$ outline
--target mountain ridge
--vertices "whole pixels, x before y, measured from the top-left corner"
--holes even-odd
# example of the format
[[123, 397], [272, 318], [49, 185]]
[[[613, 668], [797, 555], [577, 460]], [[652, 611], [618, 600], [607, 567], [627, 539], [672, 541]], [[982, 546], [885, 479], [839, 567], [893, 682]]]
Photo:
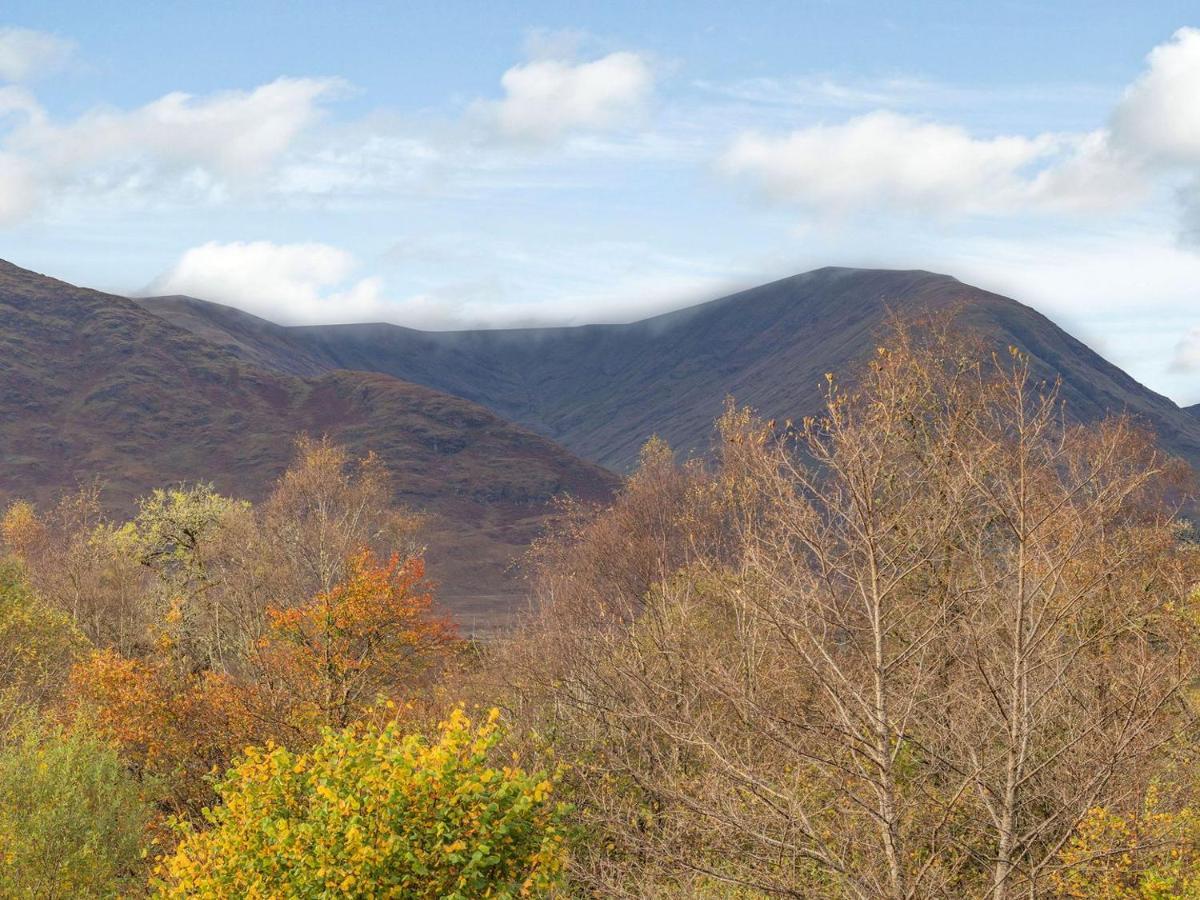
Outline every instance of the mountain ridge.
[[296, 434], [326, 434], [358, 453], [377, 452], [394, 476], [397, 500], [431, 513], [429, 569], [452, 610], [463, 616], [495, 617], [516, 602], [521, 588], [507, 568], [548, 522], [553, 497], [565, 491], [590, 500], [610, 496], [618, 481], [610, 472], [581, 460], [543, 436], [510, 423], [475, 403], [381, 373], [328, 371], [306, 378], [256, 367], [224, 347], [150, 313], [130, 299], [77, 287], [0, 261], [0, 500], [21, 496], [43, 502], [82, 480], [102, 479], [109, 509], [127, 510], [133, 499], [158, 486], [184, 481], [212, 481], [220, 491], [257, 500], [289, 461]]
[[1060, 374], [1069, 408], [1081, 419], [1093, 420], [1111, 412], [1128, 411], [1156, 428], [1168, 449], [1200, 464], [1200, 418], [1142, 385], [1030, 306], [930, 271], [826, 267], [627, 324], [428, 332], [384, 323], [282, 326], [237, 310], [190, 298], [143, 298], [139, 303], [184, 327], [219, 334], [231, 351], [269, 366], [300, 368], [310, 374], [337, 369], [381, 371], [471, 400], [551, 438], [583, 457], [619, 471], [630, 468], [643, 441], [656, 432], [684, 452], [703, 451], [711, 436], [711, 424], [728, 394], [775, 419], [817, 412], [824, 372], [845, 371], [872, 351], [877, 336], [891, 312], [961, 309], [963, 322], [999, 349], [1011, 344], [1029, 352], [1040, 375]]

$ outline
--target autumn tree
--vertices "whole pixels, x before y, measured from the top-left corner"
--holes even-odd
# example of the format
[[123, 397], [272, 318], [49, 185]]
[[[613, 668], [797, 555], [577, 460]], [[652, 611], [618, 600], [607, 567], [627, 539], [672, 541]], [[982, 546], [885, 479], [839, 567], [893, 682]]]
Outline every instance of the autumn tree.
[[47, 538], [45, 524], [41, 521], [33, 504], [25, 500], [16, 500], [9, 505], [0, 519], [0, 539], [8, 554], [22, 560], [28, 559], [43, 546]]
[[1060, 866], [1052, 877], [1054, 896], [1076, 900], [1189, 900], [1200, 896], [1200, 813], [1194, 805], [1194, 797], [1171, 797], [1180, 792], [1156, 783], [1151, 785], [1141, 805], [1124, 812], [1116, 812], [1101, 806], [1093, 807], [1079, 822], [1070, 840], [1060, 852]]
[[423, 549], [416, 536], [421, 517], [393, 503], [391, 481], [381, 461], [372, 453], [355, 460], [345, 448], [328, 440], [302, 437], [297, 441], [294, 462], [282, 475], [261, 508], [261, 530], [273, 555], [270, 560], [277, 574], [271, 605], [280, 608], [328, 591], [345, 579], [348, 562], [365, 546], [386, 557], [395, 552], [404, 558], [419, 556]]
[[[991, 360], [939, 322], [920, 329], [900, 327], [848, 390], [831, 378], [825, 415], [798, 424], [761, 422], [732, 407], [723, 420], [716, 468], [673, 478], [688, 496], [668, 528], [673, 556], [651, 549], [665, 571], [641, 597], [594, 602], [598, 568], [585, 566], [543, 575], [544, 616], [503, 653], [516, 707], [561, 752], [578, 761], [571, 782], [596, 838], [576, 855], [579, 880], [608, 895], [643, 895], [650, 889], [692, 894], [724, 884], [793, 897], [1038, 896], [1069, 863], [1061, 852], [1090, 809], [1135, 804], [1165, 760], [1162, 747], [1189, 733], [1195, 717], [1186, 688], [1197, 669], [1191, 590], [1197, 559], [1168, 503], [1178, 485], [1174, 465], [1127, 419], [1080, 426], [1067, 421], [1054, 384], [1041, 381], [1020, 354]], [[577, 544], [604, 525], [570, 533], [557, 559], [587, 560]], [[653, 504], [622, 499], [610, 516]]]
[[143, 504], [137, 525], [150, 565], [163, 577], [176, 606], [166, 605], [173, 619], [163, 631], [178, 638], [176, 654], [196, 658], [196, 665], [240, 676], [247, 674], [246, 665], [271, 626], [270, 609], [283, 610], [304, 604], [346, 579], [348, 561], [366, 547], [386, 558], [395, 553], [406, 559], [421, 554], [416, 535], [421, 519], [394, 502], [388, 476], [376, 457], [353, 458], [344, 448], [326, 440], [299, 439], [294, 460], [257, 507], [221, 498], [208, 488], [196, 487], [158, 494]]
[[381, 700], [403, 701], [427, 686], [457, 642], [452, 625], [432, 613], [432, 594], [424, 579], [424, 567], [420, 558], [401, 559], [398, 554], [381, 564], [370, 550], [360, 550], [347, 561], [345, 579], [301, 605], [268, 609], [269, 625], [255, 656], [259, 695], [282, 726], [310, 736], [323, 726], [345, 727]]
[[146, 646], [152, 613], [145, 570], [140, 563], [136, 536], [129, 526], [114, 522], [103, 513], [99, 485], [91, 482], [63, 495], [43, 516], [26, 501], [17, 501], [8, 508], [0, 525], [0, 535], [9, 554], [21, 562], [34, 590], [43, 601], [69, 615], [77, 628], [96, 646], [119, 646], [124, 652], [137, 652]]
[[194, 670], [226, 671], [243, 647], [238, 622], [227, 611], [223, 595], [230, 581], [241, 576], [228, 557], [229, 534], [250, 512], [249, 504], [219, 495], [209, 484], [201, 484], [156, 490], [140, 501], [137, 516], [131, 524], [139, 561], [155, 575], [154, 597], [156, 638], [166, 643], [179, 663]]
[[64, 705], [70, 721], [82, 723], [119, 750], [123, 761], [145, 786], [146, 794], [170, 814], [195, 817], [214, 799], [209, 775], [223, 771], [246, 744], [266, 740], [270, 735], [254, 717], [247, 687], [220, 672], [185, 672], [165, 658], [130, 659], [110, 650], [95, 651], [73, 667]]

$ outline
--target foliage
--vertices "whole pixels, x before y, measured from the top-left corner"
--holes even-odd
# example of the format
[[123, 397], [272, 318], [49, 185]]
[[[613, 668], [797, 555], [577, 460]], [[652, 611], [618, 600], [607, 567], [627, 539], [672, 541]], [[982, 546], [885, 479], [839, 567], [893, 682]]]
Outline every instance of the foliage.
[[96, 646], [115, 646], [127, 653], [144, 647], [148, 636], [149, 598], [136, 530], [130, 523], [118, 524], [103, 516], [99, 487], [92, 483], [62, 496], [46, 515], [41, 517], [31, 505], [21, 500], [10, 506], [0, 527], [6, 549], [22, 563], [32, 587], [43, 602], [66, 614], [87, 639]]
[[44, 526], [38, 517], [34, 506], [26, 500], [16, 500], [8, 506], [0, 520], [0, 539], [11, 554], [19, 558], [25, 558], [44, 538]]
[[391, 503], [392, 489], [390, 478], [378, 457], [372, 454], [354, 460], [344, 448], [327, 440], [301, 436], [296, 443], [296, 456], [260, 509], [261, 531], [267, 543], [263, 550], [275, 568], [274, 606], [283, 607], [301, 597], [311, 597], [346, 579], [346, 564], [361, 548], [368, 547], [387, 555], [398, 553], [404, 558], [422, 555], [423, 547], [415, 538], [422, 517]]
[[218, 592], [222, 571], [218, 561], [222, 548], [219, 537], [227, 521], [238, 513], [246, 510], [249, 505], [221, 496], [209, 485], [199, 484], [166, 490], [158, 489], [140, 502], [138, 514], [131, 527], [137, 541], [139, 560], [157, 576], [158, 639], [169, 643], [175, 656], [208, 668], [224, 668], [230, 636], [222, 623], [222, 606]]
[[97, 651], [77, 665], [71, 673], [68, 698], [76, 718], [92, 722], [98, 733], [115, 745], [128, 765], [145, 779], [157, 784], [166, 807], [177, 814], [196, 814], [213, 796], [208, 776], [215, 771], [223, 771], [237, 751], [256, 736], [242, 690], [229, 677], [213, 672], [186, 674], [160, 660], [135, 660], [107, 650]]
[[7, 897], [114, 897], [136, 889], [144, 880], [141, 845], [150, 813], [113, 749], [84, 730], [42, 730], [23, 722], [0, 746], [0, 895]]
[[563, 864], [563, 822], [567, 809], [551, 798], [556, 778], [527, 773], [518, 767], [494, 767], [488, 760], [502, 736], [495, 711], [476, 729], [459, 708], [442, 724], [436, 742], [400, 733], [397, 723], [327, 732], [312, 752], [294, 753], [278, 747], [251, 749], [218, 789], [224, 803], [209, 814], [210, 829], [189, 832], [175, 855], [160, 866], [160, 893], [166, 897], [229, 897], [317, 896], [438, 898], [501, 897], [548, 893], [560, 880]]
[[0, 563], [0, 732], [6, 720], [22, 707], [40, 707], [54, 698], [64, 682], [72, 661], [84, 647], [84, 641], [67, 616], [46, 606], [31, 590], [19, 565], [10, 561]]
[[1061, 854], [1064, 869], [1053, 879], [1057, 895], [1082, 900], [1197, 900], [1200, 896], [1200, 815], [1193, 806], [1167, 807], [1158, 787], [1152, 787], [1141, 810], [1131, 815], [1122, 815], [1101, 807], [1091, 808], [1077, 827], [1071, 841]]
[[361, 716], [380, 699], [399, 700], [422, 685], [422, 678], [456, 642], [450, 623], [431, 614], [432, 596], [424, 580], [424, 564], [419, 558], [402, 561], [397, 554], [381, 565], [369, 550], [362, 550], [349, 558], [345, 580], [300, 606], [268, 610], [270, 630], [259, 646], [261, 692], [271, 696], [287, 727], [312, 736], [322, 726], [342, 728]]

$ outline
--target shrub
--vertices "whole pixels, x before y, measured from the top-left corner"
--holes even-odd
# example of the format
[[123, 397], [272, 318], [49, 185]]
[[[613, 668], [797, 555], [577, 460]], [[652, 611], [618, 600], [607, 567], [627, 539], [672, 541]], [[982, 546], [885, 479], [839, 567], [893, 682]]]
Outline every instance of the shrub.
[[140, 798], [137, 784], [126, 773], [113, 750], [86, 731], [45, 730], [23, 721], [16, 726], [0, 747], [0, 895], [7, 897], [113, 897], [144, 884], [141, 844], [149, 818], [149, 810]]
[[532, 775], [516, 767], [494, 767], [488, 760], [501, 737], [496, 710], [476, 729], [460, 709], [441, 725], [436, 742], [400, 733], [397, 723], [329, 731], [312, 751], [296, 754], [282, 748], [250, 749], [218, 789], [224, 804], [207, 813], [211, 828], [199, 832], [188, 828], [176, 853], [159, 867], [160, 896], [313, 896], [451, 898], [545, 895], [559, 882], [563, 866], [563, 820], [567, 807], [551, 799], [557, 776]]

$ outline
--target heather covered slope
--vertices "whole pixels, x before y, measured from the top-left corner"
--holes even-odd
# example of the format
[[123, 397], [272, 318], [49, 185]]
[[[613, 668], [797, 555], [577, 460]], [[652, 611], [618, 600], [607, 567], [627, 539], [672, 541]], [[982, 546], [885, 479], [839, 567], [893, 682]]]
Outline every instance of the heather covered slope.
[[1043, 374], [1060, 373], [1072, 414], [1088, 421], [1113, 411], [1129, 411], [1154, 426], [1169, 449], [1200, 463], [1200, 419], [1146, 388], [1030, 307], [947, 276], [927, 272], [826, 268], [774, 282], [694, 307], [626, 325], [460, 332], [423, 332], [386, 324], [282, 327], [229, 308], [186, 298], [160, 298], [141, 301], [150, 309], [183, 326], [218, 339], [243, 358], [284, 371], [314, 372], [336, 368], [384, 372], [474, 401], [550, 437], [584, 457], [619, 470], [629, 468], [646, 437], [658, 432], [680, 449], [701, 450], [708, 445], [713, 420], [728, 394], [772, 417], [794, 417], [818, 410], [824, 372], [845, 372], [869, 353], [888, 315], [962, 307], [965, 323], [997, 350], [1014, 345], [1032, 354]]
[[307, 379], [255, 367], [224, 347], [148, 313], [131, 300], [82, 289], [0, 262], [0, 497], [27, 496], [43, 500], [83, 479], [102, 478], [108, 502], [117, 510], [152, 487], [183, 480], [210, 480], [223, 492], [255, 498], [287, 464], [296, 433], [327, 434], [358, 452], [376, 451], [394, 474], [398, 499], [431, 514], [430, 570], [450, 605], [463, 615], [488, 617], [517, 601], [518, 585], [506, 569], [545, 525], [549, 501], [561, 491], [589, 498], [607, 497], [616, 480], [609, 472], [579, 459], [547, 439], [505, 421], [473, 403], [379, 373], [331, 372]]

